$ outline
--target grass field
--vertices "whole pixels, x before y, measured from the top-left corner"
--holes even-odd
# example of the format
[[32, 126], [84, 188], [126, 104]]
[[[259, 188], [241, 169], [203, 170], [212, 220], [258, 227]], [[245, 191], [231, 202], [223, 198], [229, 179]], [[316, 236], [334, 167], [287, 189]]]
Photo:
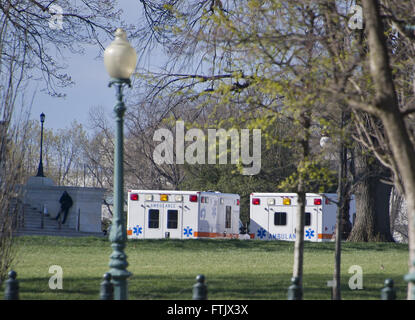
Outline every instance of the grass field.
[[[126, 248], [129, 265], [128, 269], [133, 275], [129, 280], [129, 299], [191, 299], [193, 286], [197, 274], [205, 274], [210, 299], [286, 299], [292, 271], [294, 243], [279, 241], [203, 240], [169, 240], [141, 240], [129, 241]], [[13, 268], [18, 274], [21, 299], [98, 299], [102, 275], [109, 270], [108, 264], [111, 248], [107, 238], [70, 238], [33, 236], [17, 238], [18, 253]], [[407, 273], [408, 249], [407, 245], [386, 243], [342, 243], [342, 299], [379, 299], [380, 291], [386, 278], [393, 278], [399, 299], [406, 299], [406, 284], [402, 276]], [[330, 299], [330, 292], [326, 282], [332, 279], [334, 255], [334, 243], [314, 243], [306, 242], [305, 247], [303, 287], [304, 285], [304, 299]], [[350, 290], [348, 286], [349, 279], [352, 275], [347, 272], [352, 265], [360, 265], [363, 270], [363, 290]], [[49, 279], [52, 275], [48, 272], [51, 265], [60, 265], [63, 270], [63, 290], [51, 290], [48, 285]]]

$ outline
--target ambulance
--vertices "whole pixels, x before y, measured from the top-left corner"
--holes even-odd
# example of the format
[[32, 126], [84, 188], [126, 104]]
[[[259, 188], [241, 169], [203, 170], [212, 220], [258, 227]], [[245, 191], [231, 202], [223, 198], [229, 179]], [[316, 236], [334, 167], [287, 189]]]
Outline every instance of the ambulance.
[[[295, 241], [296, 235], [297, 193], [252, 193], [250, 196], [250, 233], [252, 238], [263, 240], [278, 240]], [[306, 193], [306, 199], [305, 216], [304, 239], [308, 241], [319, 242], [331, 240], [335, 230], [337, 207], [337, 194], [331, 193], [318, 194], [312, 193]], [[350, 202], [350, 220], [352, 225], [355, 217], [356, 209], [354, 196]]]
[[127, 228], [127, 237], [130, 239], [158, 239], [165, 238], [184, 239], [207, 238], [238, 238], [239, 233], [240, 201], [240, 196], [236, 194], [229, 194], [211, 191], [173, 191], [151, 190], [128, 190], [128, 197]]

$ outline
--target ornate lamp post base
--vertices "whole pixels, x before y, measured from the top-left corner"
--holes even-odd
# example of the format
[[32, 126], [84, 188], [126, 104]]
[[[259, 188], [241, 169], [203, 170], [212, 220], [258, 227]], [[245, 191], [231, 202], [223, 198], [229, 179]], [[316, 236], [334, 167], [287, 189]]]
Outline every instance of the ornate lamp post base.
[[113, 248], [113, 252], [110, 256], [110, 261], [109, 265], [111, 268], [109, 272], [112, 278], [111, 282], [114, 284], [114, 300], [128, 300], [128, 287], [127, 280], [132, 274], [126, 270], [127, 266], [128, 266], [127, 257], [124, 252], [125, 244], [113, 242], [111, 246]]

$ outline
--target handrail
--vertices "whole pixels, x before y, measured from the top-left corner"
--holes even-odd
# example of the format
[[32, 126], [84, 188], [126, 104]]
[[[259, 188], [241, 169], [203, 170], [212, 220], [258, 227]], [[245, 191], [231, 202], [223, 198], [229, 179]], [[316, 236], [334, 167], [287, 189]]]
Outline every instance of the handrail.
[[23, 203], [22, 208], [22, 214], [19, 220], [20, 220], [19, 222], [21, 228], [24, 228], [25, 222], [25, 206]]
[[40, 204], [40, 208], [41, 220], [41, 229], [44, 229], [44, 212], [43, 214], [44, 208], [44, 204]]
[[62, 220], [61, 222], [62, 218], [62, 214], [60, 214], [58, 218], [58, 228], [60, 231], [62, 224]]
[[78, 208], [77, 221], [76, 225], [76, 229], [79, 233], [80, 229], [80, 208]]

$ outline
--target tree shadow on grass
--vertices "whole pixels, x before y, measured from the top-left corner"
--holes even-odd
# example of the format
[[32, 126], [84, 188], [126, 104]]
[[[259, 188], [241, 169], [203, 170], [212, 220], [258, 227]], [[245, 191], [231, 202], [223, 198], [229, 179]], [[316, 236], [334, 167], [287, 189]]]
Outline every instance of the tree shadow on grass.
[[90, 300], [99, 299], [100, 285], [103, 279], [98, 277], [65, 277], [64, 275], [62, 283], [62, 289], [57, 288], [53, 289], [49, 287], [49, 281], [52, 281], [52, 286], [57, 284], [56, 280], [44, 277], [40, 278], [25, 278], [19, 279], [19, 294], [21, 300], [36, 300], [40, 299], [55, 300]]
[[[278, 274], [266, 276], [254, 274], [218, 275], [206, 273], [206, 283], [208, 287], [208, 300], [286, 300], [288, 289], [290, 285], [291, 274]], [[167, 275], [163, 274], [145, 275], [134, 274], [128, 281], [129, 300], [191, 300], [193, 286], [196, 282], [196, 274], [183, 276]], [[101, 277], [65, 277], [63, 281], [63, 290], [53, 290], [48, 287], [49, 278], [25, 278], [19, 281], [20, 289], [20, 296], [22, 300], [37, 300], [41, 299], [56, 300], [99, 300]], [[380, 292], [384, 284], [384, 274], [364, 274], [362, 290], [351, 290], [348, 285], [349, 277], [342, 277], [342, 300], [380, 300]], [[304, 300], [331, 300], [331, 290], [327, 285], [327, 281], [331, 280], [332, 275], [310, 274], [305, 274], [303, 280], [303, 294]], [[398, 299], [406, 299], [406, 291], [407, 285], [402, 275], [390, 274], [390, 278], [394, 279], [397, 292]]]
[[[250, 274], [243, 274], [231, 276], [218, 276], [206, 274], [206, 283], [208, 287], [208, 298], [211, 300], [226, 300], [230, 299], [239, 300], [287, 300], [288, 287], [291, 285], [291, 274], [280, 274], [267, 277]], [[175, 277], [159, 275], [141, 277], [136, 274], [130, 282], [130, 291], [131, 299], [168, 299], [191, 299], [192, 295], [192, 287], [195, 282], [195, 276], [187, 276]], [[364, 275], [363, 290], [351, 290], [348, 285], [349, 277], [342, 277], [342, 297], [346, 300], [380, 300], [380, 291], [383, 287], [384, 281], [383, 275], [375, 274]], [[304, 275], [304, 287], [303, 294], [305, 300], [331, 300], [331, 289], [327, 285], [327, 281], [332, 279], [332, 275], [310, 274]], [[401, 275], [394, 275], [389, 276], [395, 279], [395, 286], [398, 295], [398, 299], [406, 299], [406, 284], [403, 280]]]

